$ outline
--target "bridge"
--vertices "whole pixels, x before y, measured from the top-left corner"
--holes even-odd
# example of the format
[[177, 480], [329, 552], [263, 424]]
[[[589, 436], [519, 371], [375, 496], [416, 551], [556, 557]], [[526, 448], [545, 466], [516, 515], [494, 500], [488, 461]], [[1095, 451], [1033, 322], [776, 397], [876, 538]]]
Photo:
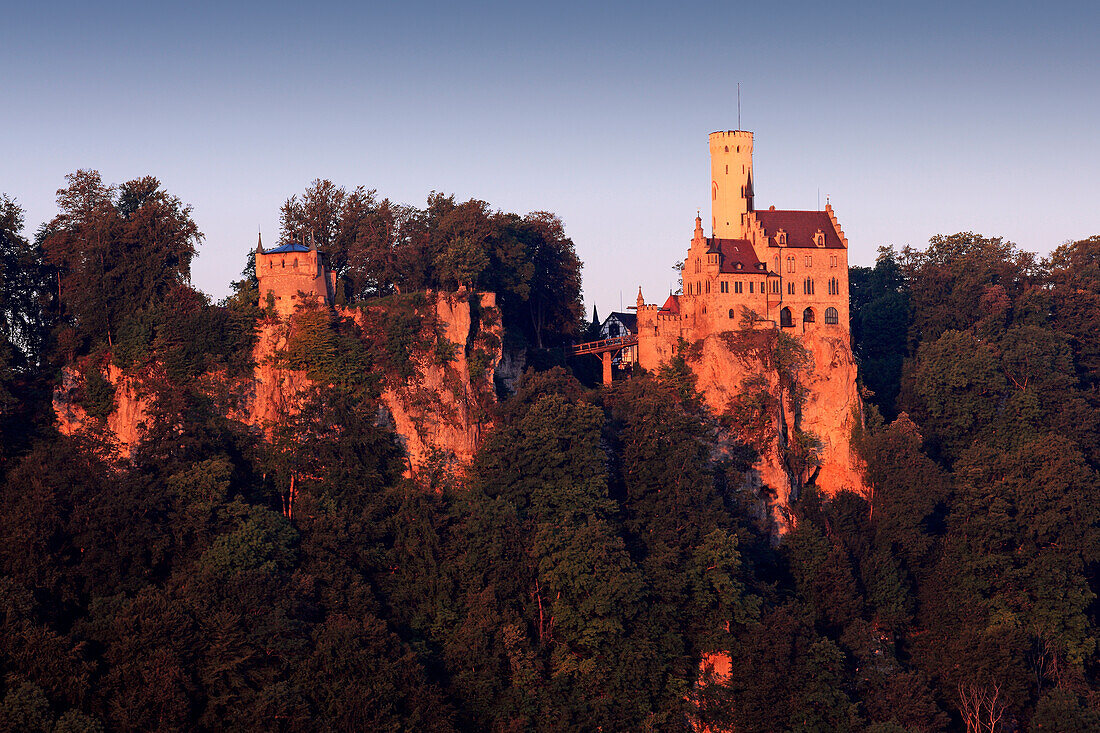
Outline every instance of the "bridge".
[[572, 355], [599, 354], [603, 363], [603, 383], [608, 386], [612, 381], [612, 373], [611, 369], [613, 353], [638, 344], [638, 335], [626, 335], [577, 344], [572, 347]]

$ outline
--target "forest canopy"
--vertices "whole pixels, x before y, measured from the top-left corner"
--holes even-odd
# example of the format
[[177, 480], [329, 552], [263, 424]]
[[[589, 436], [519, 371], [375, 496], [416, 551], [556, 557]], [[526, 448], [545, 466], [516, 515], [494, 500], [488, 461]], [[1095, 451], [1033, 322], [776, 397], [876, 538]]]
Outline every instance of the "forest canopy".
[[[189, 266], [202, 239], [189, 207], [148, 176], [113, 187], [80, 170], [58, 194], [59, 214], [29, 238], [18, 202], [0, 199], [0, 730], [549, 730], [930, 731], [1086, 731], [1100, 728], [1098, 563], [1100, 559], [1100, 236], [1064, 244], [1042, 259], [1000, 238], [964, 233], [934, 237], [926, 248], [882, 249], [874, 267], [851, 269], [852, 343], [868, 410], [854, 443], [866, 465], [867, 495], [821, 496], [810, 483], [791, 507], [793, 529], [779, 541], [759, 515], [759, 496], [748, 477], [753, 449], [735, 440], [716, 450], [726, 426], [708, 412], [685, 360], [593, 390], [565, 368], [531, 369], [492, 409], [492, 424], [466, 474], [432, 471], [406, 476], [402, 445], [378, 415], [380, 381], [402, 366], [397, 315], [372, 331], [342, 330], [335, 315], [310, 314], [342, 361], [313, 367], [351, 376], [315, 382], [300, 411], [264, 441], [225, 409], [231, 397], [209, 389], [209, 374], [250, 380], [255, 323], [265, 317], [248, 275], [217, 305], [189, 284]], [[562, 344], [581, 326], [579, 264], [561, 221], [548, 212], [517, 216], [435, 193], [421, 210], [320, 180], [282, 206], [282, 240], [312, 236], [330, 255], [348, 308], [428, 288], [496, 291], [519, 348]], [[115, 454], [104, 429], [60, 435], [50, 401], [64, 367], [84, 369], [88, 412], [100, 427], [114, 405], [110, 368], [134, 375], [157, 397], [148, 428], [128, 459]], [[728, 660], [729, 676], [705, 673], [718, 659]], [[296, 476], [293, 513], [283, 491]]]

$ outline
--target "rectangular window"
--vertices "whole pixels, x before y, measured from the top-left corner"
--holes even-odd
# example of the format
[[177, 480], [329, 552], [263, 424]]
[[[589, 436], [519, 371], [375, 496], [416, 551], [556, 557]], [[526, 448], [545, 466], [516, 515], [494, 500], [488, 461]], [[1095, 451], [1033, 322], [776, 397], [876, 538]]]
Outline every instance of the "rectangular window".
[[795, 285], [793, 282], [789, 282], [787, 288], [789, 296], [790, 295], [794, 295], [795, 293]]
[[808, 268], [812, 267], [812, 256], [810, 255], [806, 255], [805, 258], [805, 266]]
[[737, 293], [742, 293], [743, 282], [737, 281], [734, 284], [734, 292]]
[[720, 284], [720, 292], [723, 293], [728, 293], [728, 281], [721, 281]]
[[754, 292], [754, 284], [751, 280], [749, 283], [749, 292], [750, 294]]
[[837, 257], [836, 255], [832, 255], [831, 257], [830, 255], [830, 267], [833, 268], [837, 267]]

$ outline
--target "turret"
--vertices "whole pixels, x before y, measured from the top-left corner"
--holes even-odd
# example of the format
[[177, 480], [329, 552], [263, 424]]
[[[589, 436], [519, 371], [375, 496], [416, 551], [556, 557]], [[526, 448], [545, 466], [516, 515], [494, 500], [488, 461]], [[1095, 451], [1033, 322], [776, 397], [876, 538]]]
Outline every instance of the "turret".
[[754, 210], [752, 161], [753, 133], [739, 130], [714, 132], [709, 135], [712, 174], [712, 231], [714, 236], [725, 239], [744, 239], [748, 228], [747, 214]]
[[262, 234], [258, 232], [258, 239], [256, 251], [257, 254], [265, 254], [262, 246]]

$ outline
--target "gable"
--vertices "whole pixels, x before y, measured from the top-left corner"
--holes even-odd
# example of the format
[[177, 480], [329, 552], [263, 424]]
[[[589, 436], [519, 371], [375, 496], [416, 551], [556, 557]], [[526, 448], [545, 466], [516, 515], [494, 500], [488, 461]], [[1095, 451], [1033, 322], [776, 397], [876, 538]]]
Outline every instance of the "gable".
[[[814, 234], [819, 230], [825, 234], [825, 243], [824, 248], [843, 249], [844, 245], [828, 213], [824, 211], [769, 210], [755, 210], [754, 215], [764, 230], [769, 247], [785, 246], [791, 248], [819, 248], [814, 243]], [[781, 229], [787, 234], [787, 241], [785, 245], [780, 245], [775, 237]]]

